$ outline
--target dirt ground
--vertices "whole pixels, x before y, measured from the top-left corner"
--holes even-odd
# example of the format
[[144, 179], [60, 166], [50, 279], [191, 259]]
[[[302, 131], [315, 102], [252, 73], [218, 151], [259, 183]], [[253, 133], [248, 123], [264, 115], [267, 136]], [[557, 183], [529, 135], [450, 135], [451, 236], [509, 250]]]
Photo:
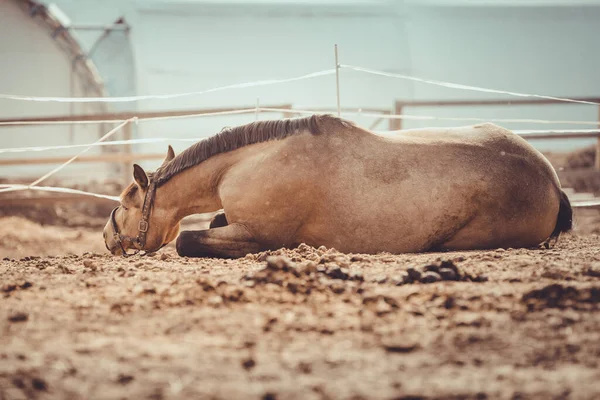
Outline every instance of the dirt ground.
[[44, 226], [17, 216], [0, 218], [0, 312], [0, 399], [205, 399], [592, 399], [600, 398], [600, 244], [600, 211], [578, 212], [579, 229], [572, 235], [565, 235], [553, 249], [518, 249], [410, 255], [345, 255], [330, 249], [306, 247], [253, 255], [237, 261], [179, 258], [171, 245], [155, 255], [125, 259], [109, 256], [103, 246], [100, 228]]

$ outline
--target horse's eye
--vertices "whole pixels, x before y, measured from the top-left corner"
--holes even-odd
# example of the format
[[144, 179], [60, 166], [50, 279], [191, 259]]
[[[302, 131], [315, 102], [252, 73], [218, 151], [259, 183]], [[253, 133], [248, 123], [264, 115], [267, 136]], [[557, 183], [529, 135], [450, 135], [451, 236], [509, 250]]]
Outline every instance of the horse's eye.
[[128, 208], [122, 205], [123, 206], [121, 206], [123, 210], [127, 211], [128, 209]]

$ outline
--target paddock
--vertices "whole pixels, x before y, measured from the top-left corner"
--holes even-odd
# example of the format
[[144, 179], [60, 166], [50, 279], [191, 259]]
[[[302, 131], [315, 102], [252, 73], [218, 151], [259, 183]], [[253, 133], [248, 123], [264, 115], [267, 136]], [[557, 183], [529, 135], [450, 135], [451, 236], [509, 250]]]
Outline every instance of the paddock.
[[[0, 399], [128, 398], [151, 399], [564, 399], [597, 399], [600, 395], [600, 98], [594, 96], [559, 96], [438, 80], [346, 62], [345, 46], [331, 48], [329, 68], [282, 75], [168, 93], [105, 93], [91, 62], [79, 65], [70, 79], [88, 79], [87, 93], [0, 92], [0, 101], [23, 111], [0, 114], [0, 135], [16, 138], [12, 145], [0, 146], [0, 386]], [[543, 151], [555, 169], [574, 209], [574, 229], [550, 246], [410, 254], [344, 254], [333, 248], [301, 246], [252, 254], [236, 260], [179, 257], [173, 242], [157, 252], [124, 258], [108, 254], [101, 233], [122, 189], [132, 181], [132, 163], [143, 163], [150, 171], [159, 166], [169, 143], [182, 149], [217, 132], [211, 127], [265, 119], [290, 118], [320, 113], [339, 115], [387, 136], [415, 124], [451, 126], [489, 122], [505, 125], [531, 143], [585, 143], [573, 151]], [[422, 100], [400, 93], [388, 96], [396, 87], [394, 81], [459, 91], [465, 97]], [[283, 101], [268, 91], [293, 83], [328, 91], [327, 102], [303, 103], [309, 91], [298, 85]], [[249, 87], [263, 94], [253, 103], [204, 106], [213, 94], [233, 97]], [[44, 24], [75, 53], [80, 50], [60, 21], [42, 13]], [[358, 102], [353, 86], [361, 86], [360, 95], [379, 87], [388, 107]], [[185, 217], [181, 229], [207, 229], [213, 213]], [[128, 32], [130, 26], [120, 21], [107, 27], [84, 26], [79, 29]], [[380, 14], [363, 5], [354, 5], [350, 14], [368, 11], [375, 22]], [[157, 102], [146, 108], [127, 107], [135, 102]], [[530, 106], [550, 111], [529, 115]], [[51, 104], [55, 111], [44, 114], [43, 104]], [[178, 101], [198, 106], [177, 108]], [[33, 18], [40, 9], [26, 9]], [[178, 20], [169, 13], [170, 27]]]

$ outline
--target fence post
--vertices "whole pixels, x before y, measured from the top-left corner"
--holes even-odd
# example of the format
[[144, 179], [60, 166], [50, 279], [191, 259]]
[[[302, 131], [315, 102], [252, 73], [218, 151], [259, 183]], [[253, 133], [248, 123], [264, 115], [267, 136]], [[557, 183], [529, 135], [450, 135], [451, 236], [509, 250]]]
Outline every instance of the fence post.
[[340, 90], [339, 75], [340, 67], [338, 55], [338, 46], [336, 43], [334, 46], [335, 63], [336, 79], [336, 93], [337, 107], [337, 111], [338, 117], [341, 117], [341, 111], [340, 94]]
[[[390, 119], [390, 130], [394, 131], [395, 130], [401, 130], [402, 128], [402, 119]], [[395, 101], [394, 114], [397, 115], [401, 115], [403, 112], [403, 102], [397, 100]]]

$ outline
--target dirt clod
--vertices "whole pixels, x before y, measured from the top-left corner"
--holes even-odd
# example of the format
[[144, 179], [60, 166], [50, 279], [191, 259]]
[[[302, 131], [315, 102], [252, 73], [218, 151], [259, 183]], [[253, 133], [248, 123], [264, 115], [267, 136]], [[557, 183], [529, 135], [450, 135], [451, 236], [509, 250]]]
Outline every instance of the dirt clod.
[[428, 271], [424, 273], [423, 273], [420, 279], [420, 282], [425, 283], [431, 283], [438, 282], [442, 280], [442, 277], [437, 273], [432, 271]]
[[44, 379], [39, 378], [35, 377], [37, 378], [32, 378], [31, 384], [32, 382], [32, 386], [35, 390], [42, 391], [46, 391], [48, 387], [47, 388], [47, 384]]
[[419, 344], [417, 341], [400, 337], [396, 338], [388, 338], [382, 340], [382, 345], [387, 352], [396, 353], [408, 353], [416, 350], [419, 348]]
[[117, 382], [122, 385], [126, 385], [130, 383], [130, 382], [134, 380], [134, 376], [133, 375], [125, 374], [119, 374], [117, 378]]
[[245, 370], [249, 370], [253, 368], [256, 364], [255, 360], [254, 359], [250, 357], [243, 360], [242, 361], [242, 366]]
[[14, 313], [9, 315], [8, 320], [11, 322], [23, 322], [27, 321], [29, 317], [27, 313], [23, 312], [16, 312]]
[[527, 306], [530, 311], [540, 310], [546, 308], [563, 308], [586, 309], [597, 309], [600, 302], [600, 287], [590, 287], [578, 288], [573, 286], [569, 286], [557, 283], [546, 286], [540, 289], [535, 289], [528, 292], [523, 295], [522, 300]]

